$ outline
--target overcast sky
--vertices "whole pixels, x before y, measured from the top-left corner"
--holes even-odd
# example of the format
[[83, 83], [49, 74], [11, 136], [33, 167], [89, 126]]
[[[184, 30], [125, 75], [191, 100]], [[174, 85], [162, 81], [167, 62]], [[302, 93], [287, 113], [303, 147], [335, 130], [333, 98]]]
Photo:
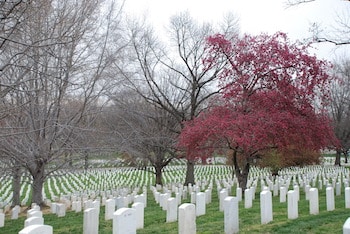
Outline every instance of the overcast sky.
[[[302, 40], [311, 36], [309, 29], [311, 24], [315, 22], [320, 23], [327, 31], [332, 31], [338, 16], [346, 14], [350, 19], [350, 3], [343, 0], [317, 0], [313, 2], [292, 7], [286, 7], [286, 0], [126, 0], [125, 5], [125, 9], [130, 15], [139, 17], [146, 16], [147, 20], [156, 28], [157, 32], [161, 33], [164, 27], [168, 24], [170, 16], [185, 11], [189, 11], [192, 17], [200, 21], [212, 22], [213, 23], [220, 21], [225, 13], [232, 12], [240, 19], [240, 33], [258, 34], [262, 32], [266, 32], [272, 34], [278, 31], [282, 31], [287, 33], [291, 39], [297, 39]], [[346, 53], [344, 49], [338, 49], [334, 52], [334, 46], [323, 42], [322, 45], [315, 45], [316, 49], [311, 53], [316, 53], [321, 57], [331, 59], [335, 57], [334, 53], [340, 55]]]

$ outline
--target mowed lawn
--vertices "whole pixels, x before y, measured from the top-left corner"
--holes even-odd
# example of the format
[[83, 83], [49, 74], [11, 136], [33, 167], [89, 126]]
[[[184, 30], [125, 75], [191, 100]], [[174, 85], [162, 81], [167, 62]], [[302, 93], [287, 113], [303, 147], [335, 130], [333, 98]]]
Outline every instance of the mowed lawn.
[[[240, 233], [316, 233], [342, 233], [342, 227], [347, 218], [350, 217], [350, 209], [345, 209], [345, 203], [344, 192], [339, 196], [335, 197], [335, 211], [326, 211], [326, 198], [325, 189], [319, 191], [319, 205], [320, 213], [317, 215], [309, 215], [309, 201], [305, 200], [305, 195], [302, 189], [300, 189], [299, 216], [296, 220], [288, 220], [287, 215], [287, 203], [279, 203], [279, 197], [273, 197], [273, 221], [268, 224], [261, 225], [259, 194], [260, 188], [257, 188], [255, 199], [253, 202], [253, 207], [249, 209], [244, 209], [244, 200], [239, 203], [239, 217]], [[137, 231], [138, 234], [161, 234], [165, 233], [172, 234], [178, 233], [178, 222], [166, 223], [166, 213], [156, 202], [150, 189], [148, 195], [148, 203], [145, 211], [144, 228]], [[196, 223], [197, 229], [197, 233], [209, 234], [224, 233], [224, 213], [219, 211], [219, 202], [216, 189], [214, 185], [212, 196], [212, 202], [206, 206], [206, 214], [197, 218]], [[50, 213], [48, 208], [44, 213], [45, 224], [53, 226], [54, 233], [70, 234], [73, 233], [83, 233], [83, 212], [77, 213], [68, 210], [65, 217], [58, 217]], [[19, 219], [15, 220], [11, 220], [9, 214], [6, 215], [5, 227], [0, 228], [0, 233], [8, 234], [17, 233], [24, 227], [25, 212], [22, 212]], [[104, 221], [104, 207], [100, 208], [99, 233], [112, 233], [112, 220]], [[190, 200], [183, 200], [184, 203]]]

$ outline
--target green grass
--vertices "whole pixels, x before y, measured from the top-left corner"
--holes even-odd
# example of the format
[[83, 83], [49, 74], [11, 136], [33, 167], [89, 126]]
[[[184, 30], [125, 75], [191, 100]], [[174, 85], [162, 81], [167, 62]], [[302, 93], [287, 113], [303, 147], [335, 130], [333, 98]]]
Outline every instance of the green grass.
[[[344, 199], [344, 195], [336, 196], [336, 209], [333, 211], [326, 211], [326, 206], [325, 189], [319, 191], [319, 203], [320, 213], [317, 215], [309, 215], [309, 202], [305, 200], [305, 196], [303, 192], [300, 193], [299, 210], [299, 217], [294, 220], [288, 220], [287, 215], [287, 203], [279, 203], [279, 197], [273, 197], [273, 221], [268, 224], [261, 225], [259, 194], [257, 187], [256, 199], [253, 202], [253, 207], [245, 210], [243, 201], [239, 203], [239, 217], [240, 233], [306, 233], [310, 234], [327, 233], [342, 233], [342, 227], [347, 218], [350, 217], [350, 210], [345, 208]], [[161, 234], [165, 233], [170, 234], [174, 234], [178, 233], [178, 222], [166, 223], [166, 212], [162, 210], [156, 203], [150, 191], [148, 194], [148, 203], [145, 209], [144, 229], [138, 230], [137, 234]], [[224, 233], [224, 213], [219, 211], [219, 203], [215, 188], [212, 193], [212, 202], [206, 206], [206, 215], [201, 216], [196, 218], [197, 233], [204, 234], [209, 234]], [[52, 214], [44, 214], [45, 224], [53, 226], [54, 233], [64, 234], [79, 233], [83, 233], [83, 212], [77, 213], [68, 211], [65, 217], [58, 217]], [[5, 227], [0, 228], [0, 233], [4, 233], [8, 234], [17, 233], [23, 228], [25, 217], [24, 212], [19, 219], [13, 220], [7, 215], [5, 223]], [[112, 220], [104, 221], [104, 207], [101, 207], [99, 225], [99, 233], [102, 234], [112, 233]], [[189, 202], [189, 199], [182, 202]]]

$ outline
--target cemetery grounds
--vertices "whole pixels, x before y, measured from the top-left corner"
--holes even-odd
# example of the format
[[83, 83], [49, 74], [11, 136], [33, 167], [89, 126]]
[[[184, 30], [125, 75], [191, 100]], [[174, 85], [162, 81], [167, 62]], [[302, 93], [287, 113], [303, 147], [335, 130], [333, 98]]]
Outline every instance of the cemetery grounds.
[[[328, 158], [322, 165], [299, 168], [298, 167], [285, 169], [280, 172], [278, 177], [272, 177], [268, 168], [252, 168], [249, 177], [249, 186], [255, 188], [254, 197], [251, 208], [245, 208], [244, 199], [239, 202], [239, 233], [342, 233], [343, 224], [350, 215], [350, 209], [346, 207], [344, 191], [349, 184], [350, 175], [348, 166], [338, 167], [332, 166], [332, 158]], [[174, 192], [183, 186], [186, 166], [181, 164], [166, 167], [163, 176], [164, 187], [157, 189], [154, 185], [154, 173], [129, 167], [117, 168], [104, 168], [73, 171], [62, 170], [57, 172], [48, 178], [45, 184], [43, 194], [48, 204], [75, 197], [95, 200], [100, 199], [101, 205], [99, 219], [99, 234], [112, 233], [112, 220], [105, 220], [105, 207], [102, 201], [107, 197], [128, 196], [132, 197], [143, 192], [147, 193], [147, 205], [144, 211], [144, 228], [137, 230], [137, 234], [178, 233], [178, 221], [166, 223], [166, 213], [156, 201], [154, 194], [156, 190], [161, 194], [169, 191], [174, 198]], [[196, 218], [196, 225], [197, 233], [209, 234], [224, 233], [224, 212], [219, 210], [219, 192], [226, 187], [229, 196], [236, 196], [237, 182], [233, 180], [231, 167], [224, 165], [197, 165], [195, 169], [196, 185], [193, 185], [193, 190], [204, 191], [208, 189], [212, 190], [211, 202], [207, 204], [205, 214]], [[28, 177], [24, 177], [21, 189], [21, 196], [22, 206], [18, 219], [12, 219], [9, 207], [11, 195], [11, 178], [3, 175], [0, 179], [0, 206], [5, 212], [5, 226], [0, 228], [0, 233], [8, 234], [17, 233], [23, 229], [27, 211], [30, 205], [30, 185], [28, 181]], [[42, 209], [45, 224], [53, 226], [54, 233], [83, 233], [83, 211], [77, 212], [68, 208], [64, 218], [50, 212], [49, 206]], [[298, 204], [298, 219], [288, 219], [287, 212], [287, 202], [280, 202], [280, 191], [275, 192], [273, 187], [277, 188], [282, 185], [287, 185], [289, 190], [293, 190], [293, 185], [298, 185], [300, 189], [300, 196]], [[260, 205], [260, 191], [266, 186], [273, 194], [273, 220], [267, 224], [261, 224]], [[311, 215], [309, 209], [309, 202], [305, 189], [306, 185], [317, 188], [319, 192], [319, 214]], [[326, 195], [326, 187], [336, 188], [337, 183], [341, 185], [340, 193], [335, 191], [335, 209], [327, 212]], [[191, 195], [182, 195], [181, 204], [191, 202]], [[131, 207], [132, 201], [131, 197], [129, 207]]]

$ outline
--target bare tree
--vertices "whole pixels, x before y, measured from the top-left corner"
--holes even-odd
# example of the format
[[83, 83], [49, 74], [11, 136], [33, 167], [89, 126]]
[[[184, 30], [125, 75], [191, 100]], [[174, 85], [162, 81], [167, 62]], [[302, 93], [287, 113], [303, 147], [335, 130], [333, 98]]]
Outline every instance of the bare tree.
[[[113, 99], [113, 105], [106, 107], [106, 118], [104, 122], [114, 131], [114, 138], [119, 146], [119, 150], [128, 161], [134, 166], [138, 168], [155, 174], [156, 184], [162, 184], [162, 173], [164, 169], [176, 156], [175, 154], [176, 134], [169, 130], [178, 123], [171, 114], [165, 110], [145, 101], [145, 100], [132, 90], [126, 90], [116, 95]], [[153, 171], [148, 167], [149, 165], [155, 169]]]
[[[315, 22], [311, 25], [310, 30], [313, 35], [312, 42], [324, 42], [331, 43], [335, 45], [350, 45], [350, 26], [349, 21], [350, 11], [348, 10], [342, 13], [337, 12], [337, 16], [333, 24], [330, 28], [332, 28], [331, 30], [329, 29], [325, 30], [325, 29], [319, 22]], [[286, 0], [286, 7], [291, 7], [306, 3], [314, 2], [318, 0]], [[338, 0], [344, 2], [350, 2], [347, 0]], [[343, 3], [346, 4], [348, 3]]]
[[[5, 80], [3, 71], [12, 64], [14, 60], [19, 59], [28, 46], [25, 42], [20, 41], [17, 37], [20, 30], [20, 23], [24, 20], [27, 9], [30, 8], [31, 1], [16, 0], [10, 0], [8, 1], [0, 1], [0, 94], [0, 98], [3, 98], [19, 81], [20, 77], [16, 78], [18, 79], [13, 78], [9, 80]], [[17, 48], [17, 52], [9, 55], [11, 56], [1, 56], [5, 53], [9, 54], [10, 47], [15, 44]], [[3, 105], [0, 112], [0, 118], [4, 118], [4, 115], [7, 111]], [[21, 47], [21, 50], [18, 50], [18, 47]]]
[[[0, 1], [0, 49], [4, 49], [5, 45], [6, 47], [7, 42], [14, 42], [16, 41], [15, 37], [12, 37], [17, 34], [16, 33], [20, 23], [24, 20], [23, 16], [28, 8], [32, 1], [18, 0], [8, 0], [4, 1]], [[18, 41], [17, 43], [22, 43]]]
[[[124, 70], [124, 76], [130, 86], [149, 103], [168, 112], [177, 122], [169, 129], [174, 133], [179, 134], [183, 126], [183, 121], [192, 119], [199, 114], [202, 110], [206, 108], [208, 102], [216, 96], [221, 90], [216, 89], [217, 77], [218, 72], [222, 69], [224, 63], [219, 63], [213, 69], [209, 70], [203, 66], [202, 59], [205, 52], [206, 38], [215, 33], [224, 33], [233, 37], [237, 34], [237, 21], [232, 15], [226, 19], [225, 23], [220, 27], [216, 28], [212, 25], [206, 23], [200, 24], [191, 18], [188, 13], [182, 13], [171, 18], [168, 34], [169, 44], [163, 44], [155, 37], [153, 31], [145, 26], [135, 23], [131, 26], [130, 35], [130, 46], [133, 56], [131, 59], [132, 63], [136, 70]], [[195, 160], [187, 159], [187, 171], [185, 184], [194, 183], [194, 170]]]
[[[335, 68], [336, 75], [341, 78], [333, 84], [332, 91], [332, 102], [330, 111], [333, 119], [335, 132], [337, 137], [340, 141], [340, 147], [336, 149], [336, 156], [335, 165], [341, 165], [341, 154], [344, 154], [346, 163], [348, 159], [347, 157], [350, 146], [350, 95], [350, 64], [348, 60], [344, 60], [336, 63]], [[313, 42], [319, 43], [320, 42], [327, 42], [339, 46], [350, 45], [350, 29], [349, 18], [350, 12], [348, 7], [343, 13], [337, 12], [337, 17], [332, 27], [332, 31], [328, 30], [325, 30], [319, 22], [314, 22], [309, 30], [313, 33]], [[288, 7], [294, 6], [305, 3], [313, 2], [317, 0], [288, 0], [286, 3]], [[350, 2], [346, 0], [343, 4], [347, 4]]]
[[[2, 59], [11, 59], [11, 66], [7, 66], [2, 73], [2, 79], [10, 81], [13, 77], [17, 82], [2, 100], [2, 105], [8, 107], [8, 112], [2, 122], [1, 141], [2, 151], [28, 170], [32, 178], [32, 184], [33, 190], [32, 201], [43, 206], [42, 190], [45, 179], [52, 171], [65, 165], [61, 164], [53, 168], [48, 168], [49, 164], [62, 157], [65, 153], [74, 151], [79, 134], [84, 126], [84, 120], [92, 113], [96, 112], [90, 108], [98, 103], [104, 86], [101, 82], [107, 67], [114, 59], [112, 55], [118, 50], [116, 43], [113, 51], [106, 51], [112, 48], [108, 46], [110, 38], [110, 31], [118, 29], [114, 24], [113, 10], [107, 11], [107, 17], [101, 17], [102, 1], [98, 0], [90, 1], [85, 0], [73, 1], [38, 0], [31, 2], [30, 7], [22, 17], [26, 20], [20, 24], [20, 30], [15, 36], [25, 43], [13, 43], [6, 52], [1, 55]], [[19, 50], [21, 54], [21, 59], [12, 60]]]
[[341, 163], [340, 158], [343, 153], [347, 163], [347, 155], [349, 151], [350, 147], [350, 60], [345, 60], [338, 62], [335, 66], [336, 75], [340, 78], [333, 84], [332, 90], [332, 94], [331, 113], [333, 118], [335, 133], [340, 142], [340, 147], [336, 149], [336, 158], [335, 165], [340, 165]]

